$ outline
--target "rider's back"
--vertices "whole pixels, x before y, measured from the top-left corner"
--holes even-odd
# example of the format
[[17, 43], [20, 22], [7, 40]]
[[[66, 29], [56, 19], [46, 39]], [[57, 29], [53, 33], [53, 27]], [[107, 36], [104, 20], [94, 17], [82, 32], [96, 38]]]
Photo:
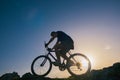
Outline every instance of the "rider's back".
[[71, 49], [74, 49], [74, 43], [71, 37], [69, 36], [65, 33], [61, 31], [57, 31], [58, 36], [57, 34], [58, 41], [62, 42], [60, 43], [65, 42], [67, 46]]

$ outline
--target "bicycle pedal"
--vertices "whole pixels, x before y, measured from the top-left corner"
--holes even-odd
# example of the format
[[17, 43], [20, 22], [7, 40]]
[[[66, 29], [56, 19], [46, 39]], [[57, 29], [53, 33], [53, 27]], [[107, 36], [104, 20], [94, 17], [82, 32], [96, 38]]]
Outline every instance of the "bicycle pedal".
[[59, 65], [59, 70], [61, 71], [63, 71], [67, 68], [63, 67], [60, 67]]

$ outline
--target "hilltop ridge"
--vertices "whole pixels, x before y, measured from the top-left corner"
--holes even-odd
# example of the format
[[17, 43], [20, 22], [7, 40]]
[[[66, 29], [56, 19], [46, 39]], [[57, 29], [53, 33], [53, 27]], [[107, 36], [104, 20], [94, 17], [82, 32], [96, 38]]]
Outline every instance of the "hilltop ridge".
[[70, 78], [56, 78], [42, 77], [35, 76], [30, 73], [31, 72], [25, 73], [21, 78], [17, 72], [3, 74], [0, 78], [0, 80], [120, 80], [120, 62], [116, 62], [118, 63], [115, 63], [111, 66], [103, 68], [104, 69], [96, 70], [92, 70], [90, 73], [75, 77], [73, 76], [68, 77]]

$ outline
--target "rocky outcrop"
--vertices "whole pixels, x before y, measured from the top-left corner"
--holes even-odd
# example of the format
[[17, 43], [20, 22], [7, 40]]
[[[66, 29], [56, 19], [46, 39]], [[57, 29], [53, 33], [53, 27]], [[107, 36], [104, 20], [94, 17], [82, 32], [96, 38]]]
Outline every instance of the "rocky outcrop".
[[20, 75], [19, 77], [18, 73], [14, 72], [12, 73], [7, 73], [1, 76], [0, 79], [1, 80], [19, 80], [20, 79]]
[[90, 80], [120, 80], [120, 63], [114, 63], [116, 64], [112, 64], [114, 65], [106, 68], [104, 68], [100, 70], [92, 70], [90, 74], [89, 73], [90, 77]]
[[100, 70], [93, 70], [88, 74], [83, 75], [75, 77], [72, 76], [68, 78], [64, 79], [54, 79], [43, 77], [35, 76], [30, 73], [28, 73], [24, 74], [21, 78], [16, 72], [11, 73], [7, 73], [1, 76], [0, 79], [1, 80], [120, 80], [120, 62], [119, 62], [117, 63], [116, 63], [109, 67], [104, 68]]

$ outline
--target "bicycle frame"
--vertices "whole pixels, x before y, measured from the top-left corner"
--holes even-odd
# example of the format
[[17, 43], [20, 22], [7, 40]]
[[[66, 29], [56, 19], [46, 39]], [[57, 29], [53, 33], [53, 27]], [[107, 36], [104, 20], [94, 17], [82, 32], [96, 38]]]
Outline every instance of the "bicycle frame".
[[[49, 55], [56, 61], [58, 60], [49, 52], [48, 53], [46, 56], [49, 57]], [[50, 52], [55, 52], [53, 51], [52, 51]]]
[[[49, 51], [47, 55], [46, 53], [46, 56], [49, 57], [49, 55], [56, 61], [58, 60], [50, 53], [52, 52], [56, 52], [54, 51]], [[66, 52], [70, 55], [68, 56], [71, 56], [71, 52], [70, 51]], [[76, 62], [77, 62], [74, 58], [72, 59]], [[45, 60], [42, 62], [45, 63]], [[63, 61], [64, 63], [65, 58]]]
[[[91, 64], [89, 59], [87, 58], [88, 57], [80, 53], [74, 53], [73, 55], [71, 51], [69, 51], [64, 55], [68, 54], [68, 59], [64, 59], [63, 57], [60, 65], [55, 65], [53, 61], [58, 61], [56, 56], [54, 56], [52, 52], [56, 53], [54, 52], [56, 51], [51, 50], [51, 48], [45, 47], [47, 52], [47, 54], [43, 55], [41, 55], [35, 58], [32, 63], [31, 66], [31, 70], [34, 75], [40, 76], [44, 76], [48, 75], [51, 70], [52, 66], [53, 65], [59, 67], [60, 70], [63, 71], [66, 69], [68, 70], [68, 72], [72, 75], [76, 75], [74, 76], [79, 75], [85, 74], [89, 72], [90, 72], [91, 68]], [[88, 62], [86, 62], [88, 65], [84, 67], [84, 65], [83, 67], [81, 63], [82, 59], [80, 58], [82, 58]], [[39, 67], [41, 71], [39, 74], [38, 69]], [[39, 64], [38, 61], [38, 60], [40, 61], [40, 65], [37, 64]], [[73, 72], [75, 71], [80, 71], [78, 72]], [[45, 68], [46, 70], [46, 71], [44, 70]], [[82, 71], [84, 72], [79, 72]], [[62, 57], [61, 55], [60, 57]], [[43, 71], [42, 69], [43, 67]], [[47, 66], [49, 67], [46, 67]], [[77, 67], [74, 67], [75, 66]]]
[[[48, 54], [45, 55], [48, 57], [49, 57], [49, 54], [56, 62], [57, 60], [50, 52], [49, 50]], [[44, 66], [45, 62], [46, 64], [47, 59], [44, 59], [40, 66]], [[51, 51], [51, 52], [55, 52], [56, 51]]]

